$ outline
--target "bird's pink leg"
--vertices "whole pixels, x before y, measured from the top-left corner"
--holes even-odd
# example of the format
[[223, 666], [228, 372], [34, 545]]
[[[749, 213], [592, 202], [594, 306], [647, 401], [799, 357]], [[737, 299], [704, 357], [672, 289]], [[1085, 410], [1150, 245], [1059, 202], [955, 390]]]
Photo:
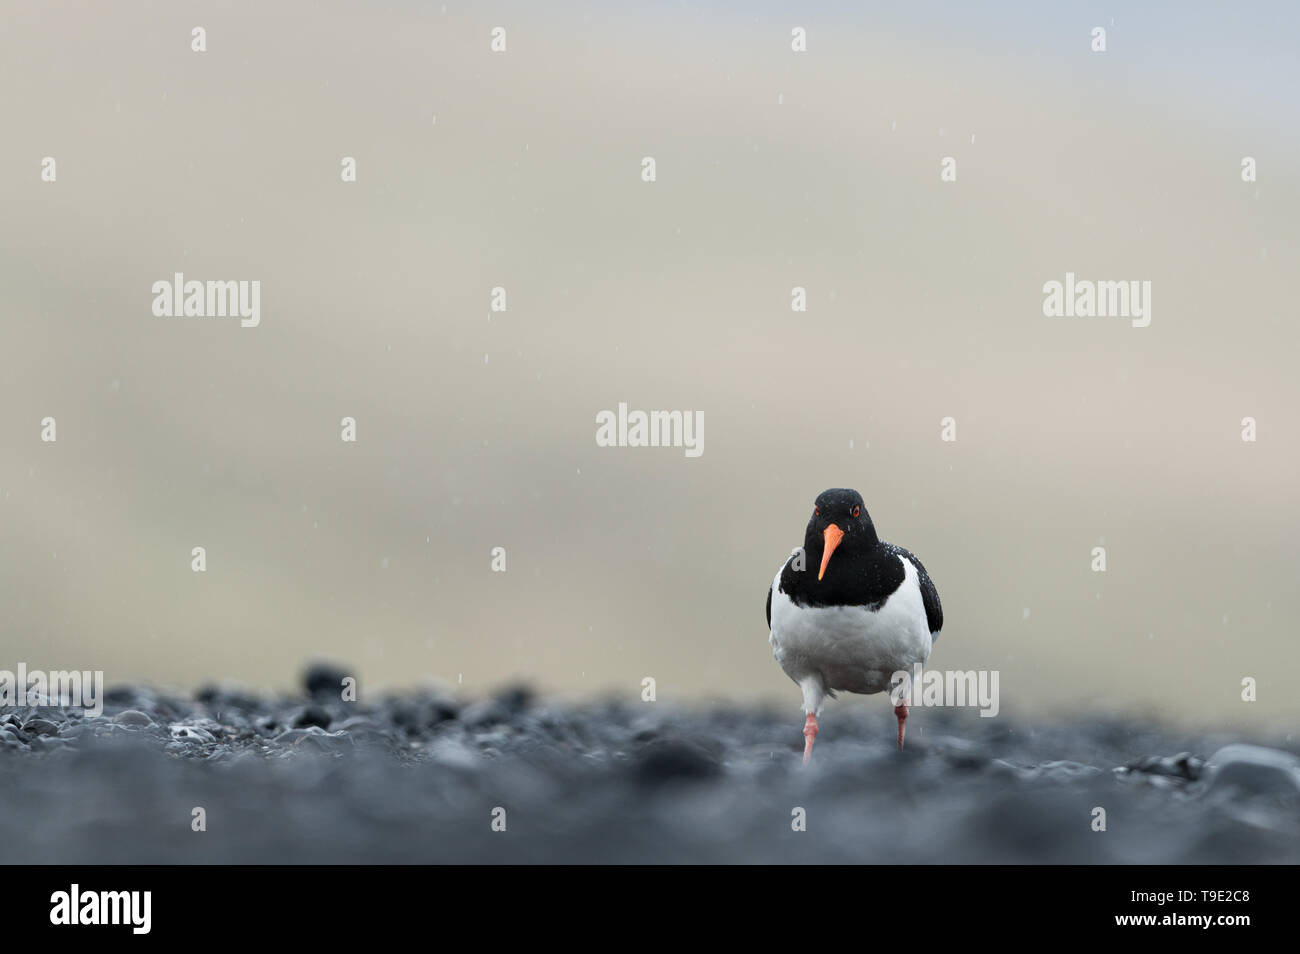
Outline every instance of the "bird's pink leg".
[[803, 758], [804, 765], [809, 761], [814, 742], [818, 732], [818, 725], [816, 717], [814, 713], [808, 712], [803, 732], [806, 740]]
[[898, 721], [898, 746], [901, 752], [904, 746], [905, 723], [908, 717], [909, 708], [908, 703], [905, 701], [895, 706], [894, 711]]

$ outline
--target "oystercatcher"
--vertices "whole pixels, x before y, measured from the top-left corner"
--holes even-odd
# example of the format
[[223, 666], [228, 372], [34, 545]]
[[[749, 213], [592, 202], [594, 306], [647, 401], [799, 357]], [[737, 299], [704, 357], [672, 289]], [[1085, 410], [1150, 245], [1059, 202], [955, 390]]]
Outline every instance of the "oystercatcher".
[[[834, 698], [836, 690], [867, 694], [890, 690], [893, 674], [926, 662], [944, 621], [938, 591], [920, 561], [907, 550], [880, 540], [860, 494], [852, 489], [830, 489], [817, 496], [801, 552], [796, 550], [778, 572], [767, 594], [767, 616], [773, 653], [783, 670], [801, 687], [806, 715], [804, 762], [809, 759], [818, 730], [817, 718], [827, 696]], [[898, 746], [902, 750], [909, 699], [903, 696], [894, 709], [898, 722]]]

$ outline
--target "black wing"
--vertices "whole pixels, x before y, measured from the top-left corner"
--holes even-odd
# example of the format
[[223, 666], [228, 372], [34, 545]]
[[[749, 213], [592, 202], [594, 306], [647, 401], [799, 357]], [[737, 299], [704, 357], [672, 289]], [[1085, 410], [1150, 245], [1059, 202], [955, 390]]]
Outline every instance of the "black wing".
[[929, 629], [935, 640], [943, 626], [943, 613], [939, 595], [936, 587], [920, 560], [908, 550], [891, 544], [882, 544], [897, 555], [911, 561], [918, 571], [918, 580]]
[[771, 625], [771, 612], [772, 590], [772, 586], [770, 586], [766, 602], [766, 612], [767, 624], [770, 631]]

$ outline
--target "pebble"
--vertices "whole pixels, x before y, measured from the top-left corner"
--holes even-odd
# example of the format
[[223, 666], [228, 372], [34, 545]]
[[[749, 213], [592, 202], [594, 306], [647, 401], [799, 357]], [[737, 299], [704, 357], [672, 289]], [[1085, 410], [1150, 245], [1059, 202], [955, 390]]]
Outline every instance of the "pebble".
[[274, 738], [275, 743], [301, 750], [311, 750], [336, 753], [348, 750], [352, 747], [352, 741], [346, 732], [327, 732], [318, 726], [289, 729]]
[[331, 715], [322, 707], [315, 705], [308, 705], [293, 719], [292, 727], [301, 728], [313, 726], [328, 729], [333, 721]]
[[694, 741], [678, 738], [664, 738], [649, 742], [640, 751], [633, 766], [633, 774], [644, 782], [657, 783], [679, 780], [701, 780], [713, 778], [721, 774], [721, 766], [717, 758], [702, 745]]
[[1300, 758], [1285, 751], [1250, 744], [1234, 743], [1221, 748], [1210, 757], [1205, 766], [1209, 792], [1220, 792], [1231, 789], [1251, 795], [1273, 795], [1294, 796], [1300, 793]]
[[127, 709], [112, 717], [112, 722], [116, 724], [128, 726], [149, 726], [154, 724], [153, 719], [145, 713], [137, 709]]
[[31, 736], [46, 736], [57, 735], [59, 731], [59, 726], [49, 720], [41, 718], [29, 718], [23, 725], [23, 730], [26, 735]]
[[215, 735], [203, 728], [181, 724], [174, 724], [169, 727], [171, 736], [174, 740], [178, 741], [204, 743], [211, 743], [216, 741]]
[[[485, 843], [505, 861], [656, 862], [1112, 863], [1147, 859], [1202, 864], [1241, 858], [1272, 864], [1300, 862], [1300, 758], [1290, 752], [1203, 734], [1199, 754], [1150, 730], [1136, 752], [1132, 733], [1114, 733], [1106, 720], [1086, 718], [1033, 733], [1012, 717], [984, 722], [937, 710], [917, 713], [916, 737], [902, 756], [894, 749], [892, 715], [841, 705], [826, 716], [811, 767], [803, 768], [800, 715], [734, 706], [695, 711], [631, 701], [580, 706], [542, 699], [519, 686], [470, 702], [431, 689], [345, 704], [333, 689], [342, 668], [316, 671], [298, 695], [255, 696], [232, 689], [206, 687], [196, 699], [121, 687], [100, 717], [47, 707], [0, 710], [0, 841], [12, 855], [101, 864], [124, 852], [159, 863], [198, 862], [212, 839], [158, 837], [161, 812], [174, 812], [181, 831], [193, 805], [203, 804], [221, 825], [221, 855], [235, 861], [409, 863], [482, 860]], [[1105, 805], [1122, 837], [1100, 837], [1087, 825], [1090, 808]], [[102, 838], [86, 840], [67, 819], [111, 819]], [[489, 813], [499, 806], [509, 811], [509, 837], [488, 834]], [[807, 831], [791, 833], [791, 810], [807, 809]]]
[[467, 729], [480, 729], [510, 721], [511, 711], [497, 699], [474, 702], [465, 708], [460, 714], [460, 721]]
[[343, 682], [350, 675], [340, 667], [329, 663], [318, 662], [309, 665], [303, 673], [302, 683], [307, 694], [316, 697], [327, 697], [336, 700], [341, 700], [344, 689]]

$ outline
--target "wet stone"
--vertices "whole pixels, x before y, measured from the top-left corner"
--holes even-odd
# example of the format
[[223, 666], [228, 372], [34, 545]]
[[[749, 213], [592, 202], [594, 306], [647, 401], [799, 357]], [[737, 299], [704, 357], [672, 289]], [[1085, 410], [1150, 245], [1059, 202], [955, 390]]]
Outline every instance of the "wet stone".
[[23, 723], [23, 730], [26, 735], [30, 737], [35, 736], [56, 736], [59, 732], [59, 726], [49, 720], [41, 718], [32, 718]]
[[1250, 794], [1294, 796], [1300, 794], [1300, 758], [1284, 751], [1260, 746], [1236, 743], [1223, 747], [1212, 755], [1206, 765], [1209, 789], [1213, 792], [1234, 789]]
[[1193, 781], [1200, 778], [1205, 762], [1187, 752], [1183, 752], [1173, 756], [1149, 756], [1129, 762], [1126, 767], [1129, 772], [1141, 773], [1153, 776], [1163, 776]]
[[329, 733], [317, 726], [301, 729], [290, 729], [275, 738], [275, 742], [298, 751], [309, 751], [338, 754], [351, 750], [354, 744], [346, 732]]
[[510, 719], [510, 712], [506, 707], [495, 700], [488, 700], [474, 703], [464, 709], [460, 715], [460, 722], [466, 727], [472, 729], [478, 729], [500, 724]]
[[113, 716], [112, 722], [120, 725], [140, 727], [154, 725], [153, 719], [145, 713], [137, 709], [127, 709]]
[[203, 728], [180, 724], [174, 724], [169, 727], [171, 736], [175, 741], [206, 744], [215, 742], [216, 740], [212, 733]]
[[296, 728], [303, 728], [313, 726], [328, 729], [333, 721], [331, 716], [324, 708], [314, 705], [309, 705], [301, 710], [293, 720], [292, 726]]
[[705, 747], [693, 741], [679, 738], [667, 738], [653, 741], [645, 745], [637, 755], [633, 770], [635, 777], [646, 783], [657, 783], [678, 780], [702, 780], [712, 778], [721, 773], [721, 764]]
[[[221, 856], [241, 863], [426, 863], [480, 861], [487, 843], [502, 861], [604, 863], [1069, 863], [1294, 863], [1300, 859], [1300, 761], [1286, 743], [1229, 746], [1235, 735], [1172, 736], [1156, 726], [1140, 735], [1113, 731], [1114, 720], [1079, 718], [1064, 724], [1029, 725], [1009, 715], [993, 724], [937, 710], [914, 713], [916, 738], [899, 754], [888, 708], [837, 706], [828, 713], [810, 766], [802, 766], [801, 716], [736, 705], [696, 711], [663, 704], [571, 704], [512, 689], [472, 701], [425, 689], [352, 704], [340, 702], [332, 684], [327, 695], [247, 695], [216, 687], [193, 699], [147, 690], [121, 690], [102, 716], [0, 708], [0, 842], [9, 854], [61, 863], [110, 863], [128, 855], [167, 865], [202, 862], [212, 840], [159, 836], [159, 798], [203, 805], [222, 822]], [[1099, 837], [1087, 826], [1087, 809], [1101, 803], [1125, 829], [1125, 838]], [[486, 806], [510, 807], [512, 836], [487, 842]], [[791, 807], [808, 807], [808, 829], [790, 836]], [[114, 820], [91, 838], [85, 837], [88, 811]], [[1181, 749], [1215, 753], [1208, 761]]]
[[314, 697], [326, 697], [338, 700], [342, 698], [344, 680], [350, 675], [340, 667], [329, 663], [315, 663], [308, 666], [303, 674], [302, 681], [303, 687], [307, 694]]

